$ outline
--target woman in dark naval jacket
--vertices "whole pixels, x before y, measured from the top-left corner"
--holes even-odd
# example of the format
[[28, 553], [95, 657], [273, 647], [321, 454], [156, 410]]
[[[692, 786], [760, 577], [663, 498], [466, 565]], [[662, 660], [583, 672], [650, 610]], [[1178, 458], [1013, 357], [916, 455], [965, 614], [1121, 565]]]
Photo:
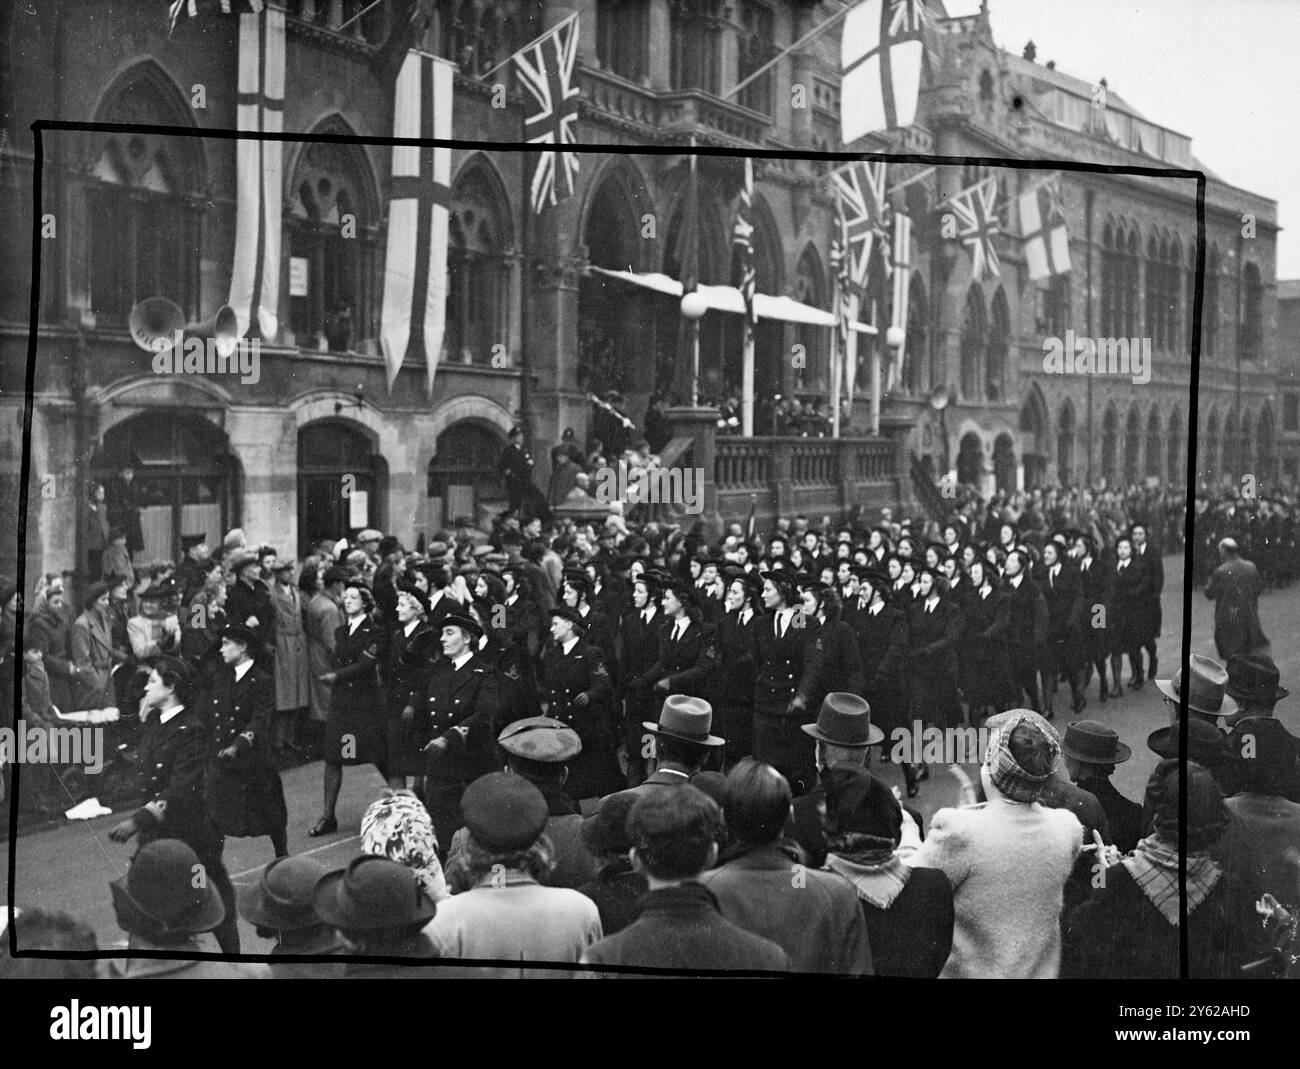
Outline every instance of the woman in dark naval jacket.
[[397, 595], [395, 624], [388, 636], [383, 685], [386, 715], [386, 773], [390, 788], [405, 789], [407, 776], [423, 777], [427, 759], [421, 750], [429, 740], [429, 726], [422, 708], [432, 661], [438, 651], [438, 635], [427, 621], [427, 600], [417, 588], [401, 587]]
[[975, 558], [968, 567], [967, 576], [970, 592], [964, 604], [964, 632], [959, 644], [959, 664], [962, 688], [966, 698], [972, 724], [1009, 706], [1008, 665], [1005, 645], [998, 624], [1003, 597], [997, 587], [996, 572], [983, 559]]
[[335, 807], [342, 782], [343, 765], [374, 764], [386, 778], [386, 742], [382, 701], [379, 685], [378, 666], [386, 657], [386, 636], [371, 616], [375, 601], [365, 585], [353, 582], [343, 592], [344, 621], [335, 631], [334, 669], [320, 677], [332, 686], [330, 710], [325, 723], [321, 749], [324, 760], [324, 813], [308, 834], [317, 837], [337, 831]]
[[841, 691], [861, 695], [863, 687], [863, 667], [856, 635], [851, 625], [841, 619], [841, 604], [837, 591], [815, 581], [804, 586], [801, 593], [801, 604], [805, 616], [818, 622], [818, 641], [820, 645], [820, 668], [808, 707], [820, 709], [823, 698], [831, 691]]

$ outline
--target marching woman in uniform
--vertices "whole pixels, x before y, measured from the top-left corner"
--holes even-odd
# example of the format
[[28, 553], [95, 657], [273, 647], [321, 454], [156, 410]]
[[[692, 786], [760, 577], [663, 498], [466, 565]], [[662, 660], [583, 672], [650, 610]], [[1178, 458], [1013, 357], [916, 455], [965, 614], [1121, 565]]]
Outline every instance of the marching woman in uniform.
[[438, 652], [438, 633], [427, 623], [427, 600], [414, 586], [399, 588], [396, 603], [396, 627], [389, 633], [383, 682], [386, 716], [386, 773], [389, 787], [397, 791], [406, 787], [407, 777], [423, 778], [426, 764], [423, 748], [429, 740], [427, 718], [423, 713], [429, 674], [433, 660]]
[[1130, 688], [1138, 691], [1143, 687], [1142, 660], [1142, 645], [1146, 637], [1150, 580], [1145, 564], [1133, 556], [1133, 545], [1129, 534], [1120, 534], [1115, 543], [1116, 561], [1112, 568], [1110, 613], [1107, 623], [1109, 633], [1112, 676], [1111, 698], [1124, 697], [1121, 683], [1122, 659], [1127, 653], [1131, 672]]
[[1109, 651], [1105, 623], [1108, 610], [1108, 575], [1105, 567], [1097, 557], [1094, 537], [1081, 532], [1075, 532], [1075, 550], [1083, 603], [1083, 627], [1081, 637], [1082, 656], [1085, 662], [1081, 685], [1085, 690], [1094, 667], [1098, 675], [1100, 702], [1105, 703], [1108, 697], [1106, 667]]
[[[957, 688], [958, 673], [956, 647], [960, 626], [959, 611], [944, 597], [946, 583], [936, 570], [927, 568], [919, 572], [919, 595], [910, 612], [908, 661], [910, 718], [926, 726], [955, 727], [960, 722], [961, 712]], [[928, 766], [903, 763], [908, 797], [916, 797], [921, 780], [928, 778]]]
[[254, 663], [253, 653], [259, 646], [259, 635], [243, 624], [231, 624], [223, 632], [220, 649], [222, 665], [215, 674], [214, 687], [205, 704], [211, 742], [205, 792], [206, 807], [221, 835], [239, 837], [270, 836], [276, 858], [287, 855], [287, 810], [282, 782], [271, 758], [276, 699], [275, 680]]
[[[890, 604], [892, 593], [887, 576], [868, 567], [859, 570], [858, 611], [854, 617], [857, 632], [864, 679], [862, 694], [869, 704], [871, 720], [890, 738], [895, 728], [902, 727], [907, 708], [904, 669], [908, 647], [908, 622], [906, 612]], [[882, 758], [888, 758], [889, 747], [881, 747]]]
[[586, 621], [576, 610], [567, 606], [558, 606], [550, 611], [552, 640], [543, 653], [539, 677], [539, 695], [543, 715], [560, 721], [577, 732], [582, 743], [582, 751], [572, 759], [565, 789], [575, 801], [594, 796], [601, 797], [622, 787], [612, 753], [609, 705], [613, 695], [612, 684], [600, 647], [585, 643]]
[[385, 739], [383, 702], [379, 687], [378, 666], [385, 658], [385, 637], [381, 629], [371, 618], [374, 602], [369, 590], [357, 581], [345, 586], [342, 599], [345, 621], [335, 632], [334, 669], [320, 677], [332, 686], [330, 711], [325, 724], [321, 748], [324, 761], [324, 813], [308, 833], [311, 838], [338, 831], [335, 809], [345, 765], [373, 764], [386, 778]]
[[193, 674], [185, 663], [173, 657], [158, 657], [145, 684], [142, 715], [144, 719], [139, 756], [146, 802], [129, 818], [114, 826], [109, 835], [113, 842], [124, 843], [136, 836], [138, 848], [160, 839], [177, 839], [191, 847], [226, 908], [226, 919], [213, 930], [223, 954], [239, 954], [235, 891], [221, 858], [225, 840], [212, 821], [205, 804], [203, 784], [209, 753], [209, 737], [196, 706]]
[[1008, 694], [1009, 665], [998, 625], [1004, 598], [997, 588], [996, 572], [981, 559], [975, 558], [967, 568], [967, 583], [971, 591], [964, 606], [964, 633], [959, 645], [959, 669], [962, 689], [966, 697], [970, 722], [976, 726], [986, 717], [1011, 706]]
[[726, 726], [724, 764], [727, 768], [752, 752], [755, 684], [757, 670], [756, 653], [757, 635], [766, 622], [761, 612], [761, 581], [752, 572], [728, 571], [726, 578], [725, 613], [718, 628], [718, 650], [720, 669], [719, 701], [715, 707], [721, 709], [722, 721]]
[[833, 691], [861, 694], [863, 685], [863, 670], [857, 637], [852, 627], [841, 619], [841, 605], [836, 591], [820, 583], [808, 583], [801, 589], [801, 607], [806, 618], [817, 620], [821, 666], [816, 687], [811, 693], [809, 708], [820, 708], [825, 695]]
[[766, 617], [762, 627], [757, 629], [755, 655], [758, 667], [755, 683], [753, 757], [776, 768], [788, 781], [796, 797], [807, 793], [818, 782], [812, 738], [802, 731], [812, 693], [818, 686], [820, 663], [816, 621], [807, 619], [798, 606], [795, 573], [782, 569], [762, 573], [762, 596]]
[[647, 574], [637, 574], [632, 586], [633, 606], [622, 619], [620, 635], [621, 659], [620, 701], [615, 706], [622, 711], [623, 740], [628, 786], [637, 786], [646, 778], [646, 760], [641, 754], [643, 746], [643, 722], [654, 720], [662, 701], [655, 696], [651, 684], [642, 680], [644, 673], [657, 659], [665, 618], [658, 603], [661, 592], [659, 584]]

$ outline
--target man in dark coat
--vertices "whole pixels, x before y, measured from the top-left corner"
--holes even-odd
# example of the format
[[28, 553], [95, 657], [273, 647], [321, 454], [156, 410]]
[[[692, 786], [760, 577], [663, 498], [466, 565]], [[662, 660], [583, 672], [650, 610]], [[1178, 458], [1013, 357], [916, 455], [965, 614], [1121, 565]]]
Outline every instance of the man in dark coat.
[[789, 969], [789, 958], [781, 947], [726, 920], [719, 911], [716, 898], [698, 879], [711, 867], [718, 854], [717, 839], [722, 827], [722, 814], [716, 802], [688, 784], [678, 790], [652, 792], [637, 801], [628, 816], [628, 831], [635, 844], [630, 854], [634, 869], [645, 876], [650, 891], [641, 899], [639, 916], [630, 926], [589, 946], [580, 962], [585, 965], [655, 967], [693, 973], [704, 970], [763, 972]]
[[560, 721], [577, 732], [582, 742], [582, 752], [573, 759], [566, 789], [575, 800], [602, 795], [622, 786], [614, 756], [610, 712], [613, 690], [602, 649], [585, 642], [586, 620], [572, 608], [561, 606], [551, 610], [551, 641], [543, 652], [538, 681], [538, 694], [543, 715]]
[[1205, 588], [1205, 596], [1215, 602], [1215, 644], [1221, 661], [1226, 662], [1237, 654], [1248, 654], [1268, 642], [1259, 623], [1258, 602], [1262, 587], [1258, 571], [1253, 563], [1242, 558], [1236, 540], [1224, 537], [1218, 544], [1222, 562], [1211, 576]]
[[205, 877], [215, 887], [226, 907], [226, 918], [213, 932], [224, 954], [239, 954], [235, 891], [222, 861], [224, 839], [210, 818], [204, 802], [204, 777], [209, 758], [209, 737], [196, 706], [193, 675], [183, 661], [169, 657], [157, 658], [144, 689], [145, 717], [139, 752], [139, 766], [143, 771], [146, 802], [109, 832], [111, 840], [121, 843], [136, 837], [139, 847], [160, 839], [178, 839], [193, 849], [203, 867]]
[[1150, 588], [1147, 596], [1143, 624], [1143, 639], [1142, 646], [1147, 655], [1145, 678], [1155, 679], [1158, 662], [1158, 641], [1162, 627], [1162, 605], [1161, 600], [1164, 584], [1164, 567], [1161, 549], [1149, 543], [1147, 528], [1144, 523], [1134, 523], [1130, 531], [1135, 558], [1145, 564], [1150, 578]]
[[523, 516], [525, 505], [532, 506], [536, 494], [533, 479], [534, 462], [523, 446], [523, 431], [517, 426], [510, 429], [507, 445], [503, 449], [498, 460], [498, 470], [503, 476], [507, 492], [509, 510], [521, 514], [521, 520], [527, 521], [533, 515]]
[[425, 803], [433, 820], [441, 854], [445, 855], [460, 821], [460, 799], [466, 787], [481, 775], [500, 770], [500, 760], [495, 746], [500, 689], [494, 674], [477, 654], [477, 644], [484, 631], [476, 618], [459, 612], [444, 616], [440, 629], [441, 654], [429, 673], [424, 711], [430, 740], [424, 748], [429, 760], [425, 781]]
[[256, 666], [252, 656], [259, 640], [254, 632], [241, 624], [228, 625], [221, 639], [222, 666], [214, 673], [215, 686], [204, 702], [203, 711], [210, 736], [210, 759], [205, 791], [205, 806], [222, 835], [241, 837], [269, 835], [276, 857], [287, 856], [287, 809], [282, 784], [271, 757], [271, 731], [275, 713], [275, 680]]
[[1034, 577], [1047, 606], [1048, 626], [1046, 640], [1039, 650], [1039, 663], [1046, 719], [1054, 717], [1054, 698], [1059, 682], [1063, 679], [1070, 685], [1073, 713], [1078, 715], [1086, 703], [1081, 690], [1079, 671], [1083, 663], [1080, 636], [1083, 609], [1082, 586], [1077, 571], [1065, 560], [1063, 546], [1058, 541], [1049, 541], [1043, 547], [1043, 559]]
[[820, 676], [820, 653], [817, 640], [817, 621], [807, 619], [798, 606], [794, 573], [784, 569], [762, 573], [762, 598], [768, 623], [756, 631], [755, 658], [759, 667], [755, 683], [753, 756], [777, 769], [789, 782], [796, 798], [807, 792], [816, 781], [812, 742], [800, 729]]
[[134, 555], [143, 549], [144, 544], [140, 514], [143, 495], [138, 484], [134, 481], [134, 469], [128, 466], [121, 469], [118, 480], [114, 482], [108, 495], [108, 520], [111, 525], [120, 529], [126, 534], [126, 547], [129, 554]]
[[640, 784], [623, 793], [646, 794], [682, 786], [703, 775], [722, 777], [716, 772], [701, 773], [712, 754], [721, 751], [725, 740], [712, 733], [713, 713], [711, 705], [702, 698], [671, 693], [663, 702], [656, 721], [642, 723], [643, 737], [649, 744], [642, 752], [656, 764], [653, 773]]
[[1095, 721], [1083, 720], [1068, 725], [1061, 746], [1066, 771], [1072, 781], [1095, 798], [1104, 813], [1109, 835], [1103, 834], [1103, 839], [1112, 843], [1124, 854], [1131, 853], [1144, 833], [1141, 805], [1121, 795], [1109, 780], [1116, 766], [1131, 758], [1131, 748], [1122, 742], [1113, 728]]

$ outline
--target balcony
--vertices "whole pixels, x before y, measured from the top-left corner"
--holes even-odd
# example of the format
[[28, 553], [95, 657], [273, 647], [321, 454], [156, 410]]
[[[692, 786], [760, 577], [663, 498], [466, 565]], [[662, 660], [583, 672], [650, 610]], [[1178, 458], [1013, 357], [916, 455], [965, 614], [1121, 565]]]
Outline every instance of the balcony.
[[660, 95], [660, 124], [672, 132], [685, 135], [692, 134], [701, 142], [722, 145], [763, 145], [772, 120], [767, 116], [731, 102], [722, 100], [702, 90], [691, 89], [674, 91]]
[[884, 438], [811, 439], [807, 438], [743, 438], [721, 437], [715, 441], [714, 472], [719, 514], [728, 521], [747, 516], [752, 500], [757, 518], [766, 521], [796, 514], [846, 516], [859, 508], [878, 508], [883, 505], [897, 505], [900, 490], [897, 442]]

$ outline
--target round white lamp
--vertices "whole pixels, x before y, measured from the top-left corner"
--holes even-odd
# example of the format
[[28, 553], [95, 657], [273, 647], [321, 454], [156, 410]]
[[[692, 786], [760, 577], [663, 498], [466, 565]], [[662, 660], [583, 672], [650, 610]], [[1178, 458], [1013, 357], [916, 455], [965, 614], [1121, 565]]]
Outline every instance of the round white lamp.
[[705, 299], [698, 291], [692, 291], [683, 295], [680, 302], [681, 313], [685, 318], [693, 321], [701, 319], [709, 308]]

